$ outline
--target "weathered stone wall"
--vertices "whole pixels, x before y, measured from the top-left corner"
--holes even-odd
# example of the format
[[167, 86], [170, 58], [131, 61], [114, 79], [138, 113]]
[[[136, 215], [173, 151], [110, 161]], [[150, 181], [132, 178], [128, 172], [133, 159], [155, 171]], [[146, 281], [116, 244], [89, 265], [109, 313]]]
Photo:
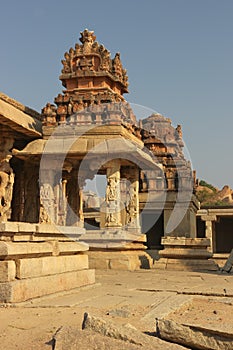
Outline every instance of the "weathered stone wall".
[[75, 227], [69, 228], [66, 235], [51, 225], [44, 225], [15, 222], [9, 222], [0, 224], [0, 302], [19, 302], [49, 294], [68, 290], [82, 286], [95, 283], [95, 277], [94, 270], [89, 269], [88, 257], [85, 252], [89, 249], [87, 244], [77, 241], [80, 235], [84, 231]]

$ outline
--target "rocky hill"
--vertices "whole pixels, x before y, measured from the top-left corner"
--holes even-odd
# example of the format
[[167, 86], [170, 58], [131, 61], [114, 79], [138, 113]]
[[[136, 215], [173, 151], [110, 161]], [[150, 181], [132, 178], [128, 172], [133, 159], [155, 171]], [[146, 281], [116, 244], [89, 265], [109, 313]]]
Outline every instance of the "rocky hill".
[[197, 189], [196, 195], [201, 204], [201, 206], [209, 206], [207, 205], [216, 206], [222, 206], [233, 205], [233, 190], [227, 185], [226, 185], [220, 190], [212, 185], [207, 183], [203, 180], [201, 180], [198, 185], [196, 191]]

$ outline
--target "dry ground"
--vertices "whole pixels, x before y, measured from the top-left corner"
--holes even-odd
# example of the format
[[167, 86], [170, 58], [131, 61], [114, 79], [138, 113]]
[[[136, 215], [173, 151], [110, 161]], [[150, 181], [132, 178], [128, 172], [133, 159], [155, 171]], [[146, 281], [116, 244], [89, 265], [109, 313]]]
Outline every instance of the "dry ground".
[[84, 312], [88, 312], [93, 315], [102, 317], [120, 324], [131, 324], [140, 330], [151, 332], [155, 330], [155, 317], [166, 317], [182, 323], [208, 326], [214, 329], [226, 330], [233, 333], [233, 288], [233, 275], [208, 274], [172, 271], [141, 270], [137, 272], [117, 271], [98, 271], [96, 278], [97, 286], [86, 288], [55, 296], [46, 297], [18, 305], [12, 306], [0, 305], [0, 350], [33, 350], [52, 349], [51, 340], [57, 329], [64, 325], [77, 326], [81, 328]]

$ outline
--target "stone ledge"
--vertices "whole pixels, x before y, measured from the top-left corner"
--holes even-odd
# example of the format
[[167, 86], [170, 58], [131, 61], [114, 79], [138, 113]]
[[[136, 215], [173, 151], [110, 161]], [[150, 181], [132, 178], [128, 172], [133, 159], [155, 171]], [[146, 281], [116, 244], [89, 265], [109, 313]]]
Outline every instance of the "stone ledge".
[[55, 241], [45, 242], [8, 242], [0, 241], [0, 260], [5, 259], [9, 260], [13, 258], [33, 257], [48, 256], [54, 255], [76, 253], [89, 250], [89, 248], [87, 244], [80, 242], [59, 242]]
[[160, 269], [180, 270], [195, 271], [217, 271], [218, 267], [211, 258], [213, 254], [207, 250], [210, 244], [210, 240], [205, 238], [195, 238], [177, 237], [169, 236], [162, 238], [161, 242], [164, 246], [164, 249], [159, 252], [160, 259], [156, 262], [155, 261], [154, 267]]
[[178, 259], [164, 258], [160, 258], [156, 263], [155, 261], [154, 268], [157, 269], [161, 269], [165, 270], [166, 269], [170, 270], [185, 271], [217, 271], [218, 267], [215, 262], [210, 259], [211, 260], [197, 259]]
[[171, 246], [175, 245], [176, 246], [195, 247], [205, 247], [210, 246], [210, 239], [206, 238], [195, 238], [177, 237], [173, 237], [169, 236], [167, 237], [162, 237], [161, 243], [162, 245]]
[[53, 275], [73, 271], [88, 269], [88, 256], [83, 254], [79, 254], [77, 255], [68, 256], [48, 257], [37, 258], [25, 259], [20, 259], [16, 260], [16, 278], [21, 279]]
[[82, 270], [80, 271], [76, 271], [53, 275], [13, 281], [13, 282], [0, 283], [0, 302], [7, 303], [15, 303], [24, 301], [38, 297], [51, 294], [58, 292], [65, 291], [88, 285], [95, 283], [95, 270]]
[[18, 223], [16, 222], [3, 222], [5, 223], [0, 223], [0, 235], [4, 233], [17, 233], [18, 231]]
[[167, 247], [163, 250], [160, 250], [159, 255], [162, 257], [167, 258], [165, 257], [184, 258], [195, 259], [199, 258], [200, 259], [207, 259], [212, 257], [212, 253], [208, 251], [205, 249], [190, 249], [189, 247], [185, 248], [174, 247]]

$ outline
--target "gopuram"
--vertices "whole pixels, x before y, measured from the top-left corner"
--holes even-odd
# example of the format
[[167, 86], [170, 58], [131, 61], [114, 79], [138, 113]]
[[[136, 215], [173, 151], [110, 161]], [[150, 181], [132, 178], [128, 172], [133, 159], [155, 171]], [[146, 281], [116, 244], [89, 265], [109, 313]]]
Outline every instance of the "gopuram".
[[[118, 269], [161, 268], [199, 270], [212, 270], [216, 268], [211, 258], [208, 238], [197, 238], [196, 227], [196, 213], [199, 206], [195, 196], [195, 175], [184, 155], [181, 125], [173, 127], [170, 120], [159, 114], [153, 114], [145, 119], [138, 121], [129, 103], [122, 96], [128, 92], [128, 78], [118, 52], [112, 59], [109, 51], [97, 42], [94, 33], [85, 29], [81, 34], [80, 42], [64, 54], [63, 66], [60, 78], [65, 90], [54, 99], [54, 103], [47, 103], [40, 114], [1, 94], [0, 99], [0, 130], [1, 134], [0, 173], [0, 301], [16, 302], [95, 283], [94, 269]], [[88, 203], [84, 194], [87, 180], [91, 180], [100, 176], [106, 180], [105, 197]]]

